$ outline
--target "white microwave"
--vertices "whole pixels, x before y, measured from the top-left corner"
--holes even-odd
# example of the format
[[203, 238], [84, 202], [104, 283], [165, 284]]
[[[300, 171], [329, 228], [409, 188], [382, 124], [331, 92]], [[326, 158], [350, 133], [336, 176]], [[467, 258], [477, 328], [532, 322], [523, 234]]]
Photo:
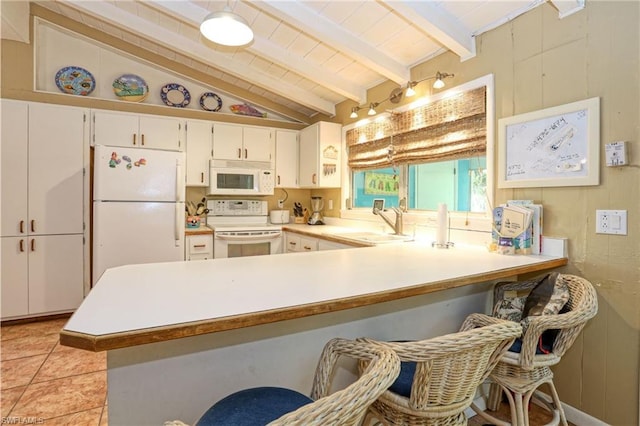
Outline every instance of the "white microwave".
[[210, 178], [209, 195], [274, 195], [275, 173], [269, 162], [258, 162], [223, 160], [210, 160]]

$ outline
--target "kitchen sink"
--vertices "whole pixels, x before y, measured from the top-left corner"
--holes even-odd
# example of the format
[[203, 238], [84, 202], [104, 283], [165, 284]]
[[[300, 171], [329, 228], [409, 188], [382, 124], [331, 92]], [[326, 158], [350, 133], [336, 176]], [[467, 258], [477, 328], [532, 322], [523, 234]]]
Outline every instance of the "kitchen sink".
[[390, 234], [376, 232], [366, 231], [364, 232], [355, 232], [333, 233], [326, 234], [338, 238], [361, 242], [372, 244], [376, 244], [397, 243], [413, 241], [413, 236]]

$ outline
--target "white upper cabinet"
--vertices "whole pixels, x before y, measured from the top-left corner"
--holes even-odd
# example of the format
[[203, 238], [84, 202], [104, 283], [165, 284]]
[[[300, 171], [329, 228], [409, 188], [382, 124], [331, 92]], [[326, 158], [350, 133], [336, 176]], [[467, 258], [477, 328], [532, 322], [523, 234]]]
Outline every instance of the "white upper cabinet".
[[4, 100], [2, 102], [1, 151], [1, 194], [2, 198], [1, 213], [1, 236], [17, 236], [26, 233], [27, 225], [27, 201], [28, 179], [27, 173], [28, 153], [28, 104]]
[[209, 161], [212, 156], [212, 144], [213, 126], [212, 122], [193, 120], [188, 120], [186, 124], [186, 186], [202, 186], [207, 187], [209, 184]]
[[88, 110], [49, 104], [25, 103], [2, 100], [2, 236], [21, 236], [28, 235], [82, 233], [84, 209], [84, 145], [88, 132]]
[[276, 179], [276, 187], [293, 188], [297, 187], [298, 171], [298, 131], [284, 130], [276, 130], [276, 155], [275, 165]]
[[185, 150], [182, 141], [182, 120], [177, 118], [143, 115], [105, 111], [94, 111], [93, 116], [93, 144], [114, 146], [148, 148], [165, 150], [178, 151]]
[[272, 130], [269, 128], [262, 127], [215, 123], [213, 133], [213, 158], [219, 160], [255, 161], [268, 162], [272, 162], [274, 157], [274, 143], [272, 137]]
[[84, 147], [88, 131], [88, 110], [55, 105], [31, 103], [29, 109], [28, 201], [29, 234], [71, 234], [83, 232], [84, 200]]
[[322, 122], [318, 122], [300, 131], [299, 158], [299, 187], [308, 187], [339, 188], [341, 184], [340, 175], [340, 156], [342, 127], [339, 123]]
[[272, 136], [272, 130], [269, 128], [244, 126], [243, 131], [243, 137], [244, 159], [251, 161], [257, 161], [270, 162], [274, 160], [274, 151], [275, 145]]

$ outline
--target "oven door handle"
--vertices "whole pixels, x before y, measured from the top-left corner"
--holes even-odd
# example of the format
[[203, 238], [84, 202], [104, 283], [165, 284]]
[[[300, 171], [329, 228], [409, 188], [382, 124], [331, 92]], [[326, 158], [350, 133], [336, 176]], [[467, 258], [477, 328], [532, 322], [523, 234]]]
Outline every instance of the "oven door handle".
[[281, 237], [281, 233], [271, 234], [246, 235], [222, 235], [214, 233], [214, 239], [233, 241], [249, 241], [256, 240], [275, 239]]

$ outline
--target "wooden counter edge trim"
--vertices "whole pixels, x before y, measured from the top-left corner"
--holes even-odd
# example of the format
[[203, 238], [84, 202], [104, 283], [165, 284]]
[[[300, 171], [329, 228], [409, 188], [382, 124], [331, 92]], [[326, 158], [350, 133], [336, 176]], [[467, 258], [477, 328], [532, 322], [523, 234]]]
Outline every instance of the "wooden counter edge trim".
[[93, 335], [70, 331], [63, 329], [60, 334], [60, 343], [63, 345], [96, 352], [140, 345], [248, 327], [360, 307], [429, 293], [504, 278], [515, 275], [555, 268], [566, 265], [569, 259], [563, 258], [551, 260], [541, 263], [497, 270], [489, 273], [472, 275], [464, 277], [411, 286], [389, 291], [315, 303], [221, 318], [213, 320], [206, 320], [105, 335]]

